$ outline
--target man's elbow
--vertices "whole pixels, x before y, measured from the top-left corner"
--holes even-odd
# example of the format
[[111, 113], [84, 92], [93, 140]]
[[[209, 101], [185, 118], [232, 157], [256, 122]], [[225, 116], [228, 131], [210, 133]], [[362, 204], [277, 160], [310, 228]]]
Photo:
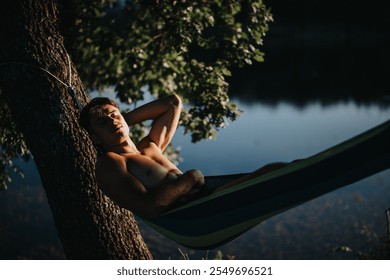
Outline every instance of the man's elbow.
[[139, 211], [134, 211], [136, 215], [140, 216], [141, 218], [148, 219], [152, 219], [157, 218], [163, 214], [166, 210], [166, 208], [164, 207], [160, 207], [156, 205], [150, 205]]
[[181, 98], [176, 94], [174, 94], [170, 96], [170, 104], [175, 107], [180, 108], [182, 107], [182, 103]]
[[136, 208], [138, 209], [133, 209], [133, 212], [137, 215], [141, 217], [141, 218], [150, 219], [156, 218], [160, 216], [168, 209], [169, 205], [166, 201], [162, 200], [160, 196], [156, 195], [157, 194], [153, 192], [149, 192], [142, 200], [142, 203], [138, 204]]

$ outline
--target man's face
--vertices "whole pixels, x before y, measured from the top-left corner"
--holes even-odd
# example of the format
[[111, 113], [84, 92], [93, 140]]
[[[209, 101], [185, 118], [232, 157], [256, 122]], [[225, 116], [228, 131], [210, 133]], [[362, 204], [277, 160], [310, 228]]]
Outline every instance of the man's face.
[[129, 128], [127, 124], [119, 110], [115, 107], [109, 104], [105, 104], [95, 109], [91, 119], [91, 126], [93, 131], [92, 136], [93, 140], [97, 143], [105, 147], [113, 146], [121, 144], [129, 138]]

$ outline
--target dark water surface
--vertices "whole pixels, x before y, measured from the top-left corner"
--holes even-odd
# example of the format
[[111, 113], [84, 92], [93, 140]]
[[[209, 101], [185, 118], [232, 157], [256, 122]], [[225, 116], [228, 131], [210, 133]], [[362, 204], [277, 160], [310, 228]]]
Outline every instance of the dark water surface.
[[[140, 221], [141, 230], [146, 241], [156, 259], [179, 259], [183, 257], [179, 249], [192, 259], [213, 258], [219, 249], [225, 258], [250, 259], [334, 259], [383, 258], [386, 253], [381, 248], [386, 241], [386, 220], [385, 211], [390, 205], [390, 170], [386, 171], [318, 198], [272, 218], [257, 226], [233, 242], [210, 252], [191, 250], [178, 245], [152, 230]], [[383, 109], [375, 105], [359, 106], [352, 102], [338, 103], [324, 107], [315, 102], [301, 109], [285, 103], [270, 107], [257, 103], [250, 105], [236, 102], [244, 112], [241, 117], [218, 134], [217, 140], [210, 140], [195, 144], [190, 143], [189, 135], [183, 136], [180, 129], [172, 141], [174, 145], [181, 148], [182, 161], [179, 166], [182, 170], [196, 168], [201, 169], [205, 175], [217, 175], [252, 171], [270, 162], [281, 161], [288, 161], [309, 156], [366, 130], [390, 118], [390, 109]], [[63, 252], [55, 230], [50, 211], [39, 177], [33, 163], [23, 164], [26, 173], [25, 180], [16, 178], [7, 192], [0, 192], [0, 221], [1, 225], [0, 238], [0, 259], [50, 259], [63, 258]]]

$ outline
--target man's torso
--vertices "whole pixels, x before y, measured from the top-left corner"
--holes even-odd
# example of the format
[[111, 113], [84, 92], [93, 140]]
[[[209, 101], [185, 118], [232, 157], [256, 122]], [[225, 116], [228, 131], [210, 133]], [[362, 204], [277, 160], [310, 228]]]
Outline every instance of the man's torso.
[[133, 175], [147, 188], [151, 188], [155, 187], [164, 182], [177, 178], [181, 173], [181, 171], [163, 155], [161, 151], [152, 143], [145, 148], [140, 149], [140, 152], [137, 152], [121, 155], [126, 162], [127, 171]]

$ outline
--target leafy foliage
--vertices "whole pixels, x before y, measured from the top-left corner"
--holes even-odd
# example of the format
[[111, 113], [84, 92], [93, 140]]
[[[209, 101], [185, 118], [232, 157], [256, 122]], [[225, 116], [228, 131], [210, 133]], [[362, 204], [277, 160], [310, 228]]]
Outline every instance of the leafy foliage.
[[142, 99], [145, 86], [155, 97], [176, 93], [192, 106], [184, 110], [181, 123], [185, 128], [185, 132], [191, 132], [193, 142], [199, 141], [204, 138], [213, 138], [219, 128], [224, 126], [227, 119], [235, 120], [240, 112], [235, 105], [229, 102], [227, 76], [231, 75], [231, 67], [235, 65], [241, 66], [263, 60], [263, 54], [259, 48], [262, 44], [262, 39], [267, 29], [271, 16], [261, 0], [219, 0], [215, 1], [201, 0], [196, 1], [176, 0], [112, 1], [84, 1], [80, 9], [74, 34], [73, 55], [83, 80], [88, 88], [102, 90], [108, 86], [114, 85], [118, 96], [122, 102], [131, 102]]
[[21, 135], [14, 122], [0, 90], [0, 189], [6, 189], [8, 185], [11, 181], [11, 172], [13, 172], [23, 176], [22, 171], [13, 163], [13, 159], [17, 157], [21, 157], [25, 160], [28, 160], [30, 157], [30, 153], [24, 141], [23, 135]]
[[[162, 96], [174, 93], [178, 93], [189, 106], [185, 106], [181, 120], [186, 133], [191, 132], [194, 143], [204, 138], [213, 138], [219, 129], [225, 125], [227, 120], [235, 120], [240, 112], [236, 106], [229, 101], [227, 77], [231, 75], [231, 67], [236, 65], [241, 66], [263, 61], [263, 54], [259, 48], [262, 44], [262, 39], [267, 30], [271, 15], [261, 0], [132, 0], [66, 1], [59, 1], [63, 10], [70, 9], [63, 17], [63, 21], [69, 21], [69, 17], [73, 18], [74, 25], [71, 31], [64, 29], [65, 38], [83, 81], [88, 88], [102, 90], [113, 85], [120, 100], [128, 103], [142, 99], [146, 88], [155, 96]], [[30, 155], [22, 136], [15, 125], [0, 91], [0, 188], [5, 188], [9, 182], [11, 171], [20, 172], [13, 164], [12, 160], [19, 156], [28, 159]], [[131, 131], [135, 135], [142, 135], [144, 127], [137, 131]], [[168, 154], [178, 155], [170, 148]]]

